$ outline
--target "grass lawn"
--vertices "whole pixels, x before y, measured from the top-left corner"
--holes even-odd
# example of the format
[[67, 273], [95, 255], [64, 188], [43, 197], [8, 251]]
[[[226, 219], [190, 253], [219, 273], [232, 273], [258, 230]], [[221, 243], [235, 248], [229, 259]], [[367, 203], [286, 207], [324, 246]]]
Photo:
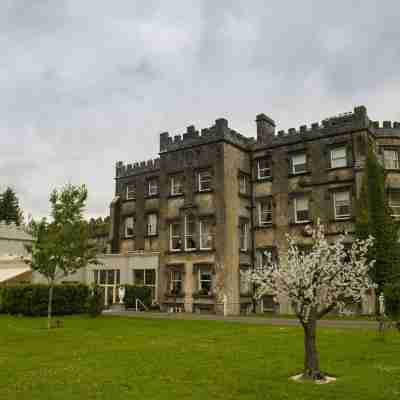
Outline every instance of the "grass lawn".
[[377, 340], [375, 331], [351, 329], [320, 329], [318, 337], [322, 369], [339, 378], [336, 383], [325, 385], [292, 382], [287, 378], [301, 370], [303, 358], [303, 336], [300, 328], [242, 324], [217, 321], [155, 320], [110, 316], [93, 319], [82, 317], [63, 317], [64, 327], [46, 331], [44, 319], [0, 316], [0, 400], [79, 399], [203, 399], [314, 399], [378, 400], [400, 399], [400, 334], [393, 332], [388, 334], [385, 341]]

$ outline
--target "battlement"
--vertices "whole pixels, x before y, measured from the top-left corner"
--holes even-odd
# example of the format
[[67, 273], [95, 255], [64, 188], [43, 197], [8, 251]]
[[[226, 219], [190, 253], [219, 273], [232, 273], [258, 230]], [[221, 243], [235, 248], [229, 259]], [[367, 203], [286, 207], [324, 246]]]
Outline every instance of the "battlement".
[[[286, 131], [280, 129], [273, 138], [272, 143], [277, 144], [305, 139], [309, 139], [316, 136], [323, 136], [331, 134], [366, 128], [370, 127], [370, 121], [367, 115], [367, 111], [364, 106], [354, 107], [353, 112], [348, 112], [339, 114], [325, 119], [320, 122], [315, 122], [310, 125], [302, 125], [298, 128], [290, 128]], [[260, 145], [256, 145], [257, 148]]]
[[158, 157], [157, 159], [153, 159], [146, 161], [137, 162], [128, 164], [124, 164], [121, 160], [116, 163], [116, 178], [134, 175], [143, 173], [147, 172], [151, 172], [159, 170], [160, 166], [160, 160]]
[[216, 120], [214, 125], [209, 128], [205, 128], [200, 131], [196, 130], [195, 126], [193, 125], [188, 126], [186, 132], [182, 135], [178, 135], [170, 136], [168, 132], [160, 133], [160, 152], [174, 151], [183, 148], [195, 145], [204, 144], [221, 140], [224, 140], [247, 148], [250, 144], [254, 142], [254, 139], [248, 138], [229, 128], [227, 119], [220, 118]]
[[380, 129], [378, 128], [389, 129], [400, 129], [400, 122], [396, 121], [381, 121], [383, 122], [377, 121], [371, 121], [371, 125], [375, 128]]

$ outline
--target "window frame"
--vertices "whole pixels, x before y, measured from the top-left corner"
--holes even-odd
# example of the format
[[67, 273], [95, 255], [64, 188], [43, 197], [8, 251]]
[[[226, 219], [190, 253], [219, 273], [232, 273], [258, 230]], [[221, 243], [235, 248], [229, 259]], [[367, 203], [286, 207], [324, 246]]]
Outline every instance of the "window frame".
[[[206, 219], [200, 219], [199, 224], [199, 246], [200, 250], [212, 250], [214, 243], [214, 237], [212, 233], [212, 223], [210, 220]], [[211, 237], [211, 246], [207, 247], [203, 245], [203, 233], [204, 235], [203, 229], [203, 225], [206, 224], [209, 226], [209, 231], [208, 236]]]
[[[273, 201], [272, 196], [268, 198], [262, 199], [258, 201], [258, 222], [259, 226], [267, 226], [272, 224], [273, 212]], [[267, 204], [267, 202], [268, 202], [270, 206], [270, 210], [268, 213], [262, 212], [263, 210], [263, 205]], [[271, 219], [267, 221], [262, 219], [262, 216], [269, 214]]]
[[[348, 167], [347, 147], [343, 145], [344, 146], [339, 146], [335, 147], [330, 150], [330, 165], [331, 169], [338, 168], [344, 168]], [[338, 157], [334, 157], [334, 153], [341, 150], [344, 150], [344, 156]], [[344, 160], [344, 165], [336, 165], [333, 163], [340, 161], [340, 160]]]
[[241, 173], [239, 176], [239, 193], [243, 195], [248, 195], [249, 191], [249, 178], [247, 174]]
[[[397, 149], [389, 148], [384, 148], [383, 151], [384, 168], [390, 170], [399, 170], [400, 168], [399, 156], [399, 152]], [[395, 156], [395, 158], [391, 158], [389, 159], [385, 157], [386, 152], [387, 153], [393, 153]], [[394, 163], [395, 165], [394, 167], [387, 165], [389, 160], [390, 163]]]
[[[125, 192], [125, 196], [126, 200], [135, 200], [136, 198], [136, 183], [127, 183], [126, 185]], [[128, 189], [131, 187], [133, 187], [133, 190]]]
[[[393, 206], [392, 199], [392, 195], [395, 194], [400, 196], [400, 192], [398, 191], [393, 191], [393, 190], [388, 192], [388, 205], [390, 208], [392, 212], [391, 215], [394, 219], [399, 219], [400, 217], [400, 200], [398, 206]], [[395, 212], [394, 212], [397, 208], [399, 210], [397, 215]]]
[[[195, 216], [191, 214], [187, 214], [184, 218], [184, 247], [185, 251], [195, 251], [197, 248], [196, 239], [195, 241], [196, 231], [196, 220]], [[192, 222], [194, 224], [194, 228], [192, 233], [188, 233], [188, 228], [189, 222], [192, 218], [191, 224]], [[195, 247], [188, 247], [187, 244], [188, 243], [188, 239], [192, 239], [194, 244], [195, 244]]]
[[[350, 190], [340, 190], [342, 191], [337, 191], [333, 192], [333, 199], [334, 215], [334, 219], [337, 220], [346, 220], [351, 218], [351, 195]], [[337, 212], [337, 208], [336, 203], [337, 201], [336, 196], [341, 194], [347, 194], [348, 196], [348, 203], [349, 213], [344, 215], [338, 215]]]
[[[135, 236], [135, 217], [133, 216], [129, 216], [125, 218], [124, 223], [124, 237], [126, 238], [130, 238]], [[128, 230], [129, 228], [127, 224], [128, 220], [133, 222], [131, 227], [132, 231], [132, 234], [128, 234]]]
[[[183, 292], [183, 285], [184, 281], [183, 276], [183, 271], [175, 269], [171, 269], [169, 272], [169, 292], [170, 294], [181, 295]], [[173, 290], [175, 289], [175, 284], [179, 282], [180, 289], [177, 291]], [[179, 274], [180, 278], [178, 280], [175, 276], [175, 274]]]
[[[260, 180], [267, 179], [271, 178], [271, 161], [270, 157], [264, 157], [257, 160], [257, 179]], [[266, 162], [268, 165], [268, 167], [262, 167], [260, 166], [261, 162]], [[262, 171], [263, 173], [268, 170], [268, 174], [264, 175], [262, 175]]]
[[[181, 175], [172, 175], [174, 176], [170, 176], [170, 194], [171, 196], [175, 196], [182, 195], [183, 193], [183, 176]], [[175, 191], [175, 185], [178, 180], [180, 183], [180, 191], [178, 192]]]
[[[302, 196], [300, 197], [295, 197], [294, 200], [294, 212], [295, 222], [296, 224], [309, 223], [310, 221], [310, 201], [308, 197], [306, 196]], [[307, 206], [308, 218], [306, 219], [299, 219], [298, 216], [298, 212], [305, 211], [305, 209], [299, 209], [297, 203], [302, 200], [304, 200], [307, 202]]]
[[[213, 275], [212, 271], [208, 268], [199, 268], [198, 273], [198, 290], [199, 292], [203, 291], [202, 283], [205, 282], [209, 282], [210, 286], [209, 291], [208, 289], [208, 294], [211, 294], [213, 291]], [[205, 274], [209, 276], [209, 279], [202, 279], [202, 274]]]
[[239, 223], [239, 247], [240, 251], [245, 252], [249, 251], [249, 222], [242, 219]]
[[[211, 191], [213, 187], [212, 182], [213, 177], [210, 169], [205, 169], [207, 170], [198, 171], [197, 174], [197, 182], [198, 192], [207, 192]], [[205, 181], [208, 182], [208, 187], [204, 188], [203, 187], [204, 183], [204, 179], [203, 174], [208, 174], [208, 180]]]
[[[182, 251], [182, 244], [181, 225], [181, 221], [176, 221], [170, 222], [169, 227], [169, 248], [171, 252], [177, 252]], [[179, 225], [179, 234], [177, 234], [173, 235], [173, 226]], [[174, 248], [173, 243], [174, 245], [174, 240], [178, 240], [179, 246], [179, 248]]]
[[151, 178], [153, 179], [149, 179], [147, 183], [148, 190], [147, 191], [149, 197], [158, 196], [159, 194], [159, 183], [157, 178]]
[[[301, 152], [303, 153], [299, 153], [291, 155], [291, 173], [294, 175], [298, 175], [303, 174], [308, 172], [307, 159], [307, 153], [305, 152]], [[301, 163], [297, 164], [294, 162], [296, 158], [300, 158], [298, 157], [304, 157], [304, 163]], [[304, 165], [304, 170], [298, 171], [295, 170], [296, 165]]]
[[[147, 214], [147, 236], [157, 236], [158, 234], [158, 214], [154, 212]], [[152, 225], [150, 219], [154, 216], [155, 218], [155, 228], [153, 232], [150, 228]]]

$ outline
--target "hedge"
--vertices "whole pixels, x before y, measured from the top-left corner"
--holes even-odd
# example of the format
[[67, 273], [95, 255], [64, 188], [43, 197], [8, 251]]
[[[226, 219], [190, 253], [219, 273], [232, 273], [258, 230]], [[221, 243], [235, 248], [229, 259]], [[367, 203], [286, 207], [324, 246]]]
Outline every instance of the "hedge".
[[150, 287], [142, 286], [129, 285], [125, 285], [125, 290], [124, 303], [127, 308], [131, 308], [136, 306], [136, 299], [139, 299], [146, 307], [150, 307], [152, 302], [152, 292]]
[[400, 321], [400, 282], [395, 282], [397, 283], [392, 283], [385, 285], [384, 293], [385, 297], [385, 305], [386, 313], [391, 319], [395, 320]]
[[[29, 316], [43, 316], [47, 315], [49, 289], [48, 285], [38, 284], [18, 284], [3, 286], [0, 290], [0, 311], [4, 313], [15, 314], [19, 314]], [[63, 315], [83, 313], [86, 312], [86, 306], [89, 293], [89, 289], [87, 285], [81, 284], [62, 284], [54, 286], [52, 309], [53, 315]]]

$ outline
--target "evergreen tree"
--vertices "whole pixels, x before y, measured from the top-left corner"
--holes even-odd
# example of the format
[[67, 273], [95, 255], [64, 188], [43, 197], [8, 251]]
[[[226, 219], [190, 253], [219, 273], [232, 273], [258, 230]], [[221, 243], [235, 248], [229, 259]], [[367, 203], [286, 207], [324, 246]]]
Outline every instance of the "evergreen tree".
[[399, 224], [395, 221], [391, 215], [391, 211], [388, 205], [386, 187], [385, 188], [386, 174], [384, 168], [379, 162], [375, 154], [374, 150], [370, 148], [367, 156], [360, 196], [357, 205], [357, 214], [355, 228], [355, 233], [358, 238], [364, 239], [371, 235], [374, 237], [374, 243], [369, 252], [369, 258], [376, 260], [375, 264], [371, 272], [373, 281], [378, 285], [378, 293], [384, 290], [385, 283], [389, 282], [398, 274], [400, 263], [399, 228]]
[[12, 188], [8, 187], [5, 191], [1, 196], [0, 201], [0, 221], [4, 221], [8, 224], [13, 222], [19, 226], [23, 219], [23, 215], [21, 210], [20, 210], [18, 198]]

